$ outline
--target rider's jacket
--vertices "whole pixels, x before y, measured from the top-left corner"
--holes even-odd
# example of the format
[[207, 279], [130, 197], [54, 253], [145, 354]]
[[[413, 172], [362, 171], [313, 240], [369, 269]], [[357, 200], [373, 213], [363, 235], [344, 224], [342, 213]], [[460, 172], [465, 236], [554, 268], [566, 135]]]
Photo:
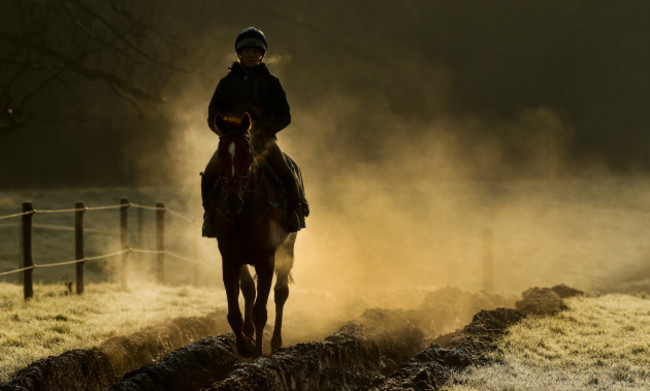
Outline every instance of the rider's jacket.
[[230, 72], [220, 80], [209, 105], [208, 116], [208, 125], [215, 133], [219, 133], [214, 124], [216, 115], [240, 117], [244, 112], [248, 112], [253, 120], [253, 130], [273, 135], [286, 127], [291, 121], [290, 109], [285, 92], [278, 78], [272, 75], [263, 62], [252, 69], [246, 69], [236, 61], [230, 68]]

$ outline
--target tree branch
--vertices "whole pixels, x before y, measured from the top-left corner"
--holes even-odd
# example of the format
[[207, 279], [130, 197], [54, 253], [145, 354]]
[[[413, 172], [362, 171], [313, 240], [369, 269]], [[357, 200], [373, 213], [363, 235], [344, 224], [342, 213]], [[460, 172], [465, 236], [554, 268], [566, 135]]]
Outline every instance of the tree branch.
[[66, 54], [52, 48], [29, 41], [24, 41], [3, 30], [0, 30], [0, 39], [16, 44], [22, 44], [47, 56], [60, 62], [76, 73], [90, 80], [101, 80], [129, 95], [154, 102], [161, 103], [166, 100], [160, 96], [146, 91], [132, 84], [116, 74], [99, 69], [91, 69], [87, 68], [78, 62], [78, 60]]
[[80, 95], [84, 90], [79, 81], [98, 81], [109, 87], [114, 96], [129, 103], [141, 117], [145, 115], [140, 104], [144, 101], [163, 103], [162, 88], [173, 74], [194, 74], [209, 80], [209, 76], [181, 63], [191, 52], [155, 25], [157, 18], [148, 8], [139, 7], [138, 2], [129, 0], [8, 0], [1, 6], [0, 43], [0, 136], [12, 133], [30, 120], [45, 121], [59, 121], [55, 116], [48, 115], [48, 110], [56, 114], [69, 111], [57, 108], [57, 103], [37, 106], [38, 97], [47, 98], [49, 93], [61, 90], [70, 94], [82, 104], [86, 102]]

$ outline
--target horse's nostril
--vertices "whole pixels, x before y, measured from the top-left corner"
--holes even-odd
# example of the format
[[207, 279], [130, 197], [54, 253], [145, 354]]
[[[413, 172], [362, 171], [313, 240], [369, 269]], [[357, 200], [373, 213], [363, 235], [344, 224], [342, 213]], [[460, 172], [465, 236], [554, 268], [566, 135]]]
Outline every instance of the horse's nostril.
[[235, 215], [240, 213], [243, 208], [243, 200], [237, 197], [226, 197], [225, 202], [226, 211], [228, 214]]

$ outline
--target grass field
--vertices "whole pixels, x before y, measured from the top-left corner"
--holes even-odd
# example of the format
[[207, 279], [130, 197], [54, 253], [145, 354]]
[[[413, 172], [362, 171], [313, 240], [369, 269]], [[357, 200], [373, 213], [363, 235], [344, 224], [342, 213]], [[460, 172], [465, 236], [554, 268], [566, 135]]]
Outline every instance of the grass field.
[[[491, 357], [499, 364], [470, 369], [456, 376], [445, 391], [508, 390], [650, 390], [650, 312], [650, 297], [643, 295], [608, 294], [600, 297], [579, 297], [566, 300], [569, 309], [555, 316], [526, 319], [509, 330]], [[182, 316], [203, 316], [223, 306], [225, 301], [224, 291], [220, 288], [204, 289], [150, 285], [143, 285], [123, 292], [115, 283], [90, 284], [84, 296], [68, 295], [64, 285], [37, 285], [35, 299], [28, 301], [22, 300], [22, 286], [14, 284], [0, 283], [0, 382], [9, 380], [13, 373], [38, 359], [59, 354], [71, 349], [83, 349], [96, 346], [111, 336], [128, 334], [157, 323]], [[304, 310], [314, 299], [313, 295], [298, 291], [293, 293], [287, 325], [289, 337], [309, 338], [305, 334], [311, 332], [317, 340], [363, 310], [369, 303], [359, 303], [358, 308], [330, 325], [331, 329], [305, 330]], [[325, 324], [325, 317], [315, 323]], [[294, 334], [303, 329], [300, 336]]]
[[[84, 349], [97, 346], [112, 336], [127, 335], [148, 326], [180, 317], [201, 316], [226, 307], [226, 296], [221, 282], [215, 282], [211, 287], [195, 288], [188, 286], [165, 286], [148, 283], [137, 285], [133, 284], [129, 290], [122, 290], [119, 284], [107, 283], [88, 284], [83, 295], [68, 295], [65, 284], [38, 284], [34, 286], [35, 295], [32, 300], [23, 300], [22, 284], [0, 283], [0, 382], [9, 380], [13, 373], [38, 359], [60, 354], [71, 349]], [[368, 308], [385, 308], [390, 298], [371, 300], [360, 297], [343, 297], [327, 292], [305, 290], [293, 284], [285, 310], [284, 325], [284, 340], [285, 346], [308, 341], [319, 341], [336, 330], [344, 323], [359, 316]], [[400, 292], [400, 296], [407, 297], [416, 308], [429, 291], [411, 290], [407, 292]], [[266, 326], [271, 328], [275, 313], [272, 291], [268, 309], [269, 321]], [[230, 330], [224, 315], [222, 322], [224, 330]], [[396, 292], [387, 292], [387, 296], [395, 296]]]
[[225, 302], [225, 291], [217, 289], [196, 289], [189, 287], [167, 287], [152, 285], [143, 286], [122, 292], [115, 284], [89, 284], [84, 295], [67, 296], [65, 285], [35, 285], [35, 299], [25, 302], [22, 297], [22, 285], [0, 283], [0, 382], [7, 381], [14, 372], [38, 359], [59, 354], [71, 349], [83, 349], [96, 346], [111, 336], [128, 334], [153, 324], [178, 317], [207, 315]]
[[[561, 283], [586, 291], [621, 292], [647, 292], [650, 285], [648, 233], [650, 226], [650, 181], [646, 178], [592, 178], [581, 180], [490, 182], [416, 182], [412, 187], [387, 186], [384, 178], [370, 178], [347, 199], [340, 199], [341, 188], [317, 189], [309, 196], [313, 206], [308, 228], [297, 240], [293, 290], [287, 308], [299, 316], [287, 316], [286, 328], [295, 327], [286, 340], [293, 343], [323, 336], [367, 308], [402, 308], [419, 305], [424, 293], [448, 285], [472, 292], [482, 289], [485, 281], [484, 261], [493, 259], [492, 283], [497, 294], [518, 294], [533, 286], [551, 286]], [[155, 256], [133, 257], [129, 263], [129, 292], [122, 292], [110, 282], [120, 281], [119, 258], [86, 263], [87, 295], [63, 298], [65, 282], [74, 281], [74, 265], [34, 270], [36, 300], [23, 302], [17, 273], [0, 278], [0, 381], [35, 359], [74, 348], [91, 347], [112, 335], [125, 334], [165, 318], [206, 313], [224, 304], [217, 242], [200, 238], [200, 227], [170, 216], [166, 228], [167, 250], [201, 261], [199, 288], [192, 288], [192, 268], [186, 263], [166, 259], [165, 268], [171, 287], [149, 287], [155, 275]], [[473, 370], [461, 375], [453, 391], [492, 389], [650, 389], [646, 371], [650, 349], [641, 329], [648, 326], [647, 300], [640, 296], [610, 296], [569, 300], [570, 310], [555, 318], [528, 320], [513, 330], [495, 356], [505, 364]], [[97, 188], [89, 189], [8, 190], [0, 192], [0, 216], [19, 212], [22, 200], [32, 200], [37, 209], [71, 208], [77, 199], [89, 206], [116, 205], [122, 195], [139, 204], [152, 205], [158, 200], [190, 216], [200, 216], [200, 202], [163, 189]], [[119, 211], [86, 212], [86, 256], [93, 256], [119, 250]], [[74, 258], [74, 232], [34, 227], [34, 262], [40, 265]], [[0, 271], [15, 270], [19, 265], [19, 219], [0, 220]], [[140, 244], [135, 231], [138, 215], [134, 207], [129, 211], [130, 245], [152, 250], [153, 213], [144, 210], [145, 238]], [[35, 214], [35, 224], [73, 227], [73, 214]], [[491, 242], [484, 240], [489, 230]]]
[[580, 297], [567, 300], [569, 310], [552, 317], [530, 318], [511, 328], [508, 335], [500, 342], [498, 349], [492, 356], [499, 364], [479, 368], [473, 367], [454, 378], [456, 384], [445, 387], [444, 391], [463, 391], [496, 390], [502, 391], [557, 390], [650, 390], [650, 298], [644, 295], [628, 295], [612, 294], [599, 297]]

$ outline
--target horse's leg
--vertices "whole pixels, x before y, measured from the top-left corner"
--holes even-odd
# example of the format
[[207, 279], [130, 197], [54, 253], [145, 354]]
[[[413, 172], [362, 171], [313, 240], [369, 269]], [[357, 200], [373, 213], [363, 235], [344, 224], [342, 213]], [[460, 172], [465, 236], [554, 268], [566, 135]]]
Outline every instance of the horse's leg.
[[228, 310], [227, 319], [234, 333], [236, 339], [239, 352], [242, 356], [248, 357], [252, 354], [252, 350], [250, 342], [247, 337], [243, 336], [242, 329], [243, 323], [238, 301], [240, 285], [239, 281], [240, 267], [233, 262], [228, 262], [224, 259], [222, 263], [224, 285], [226, 292], [228, 304]]
[[277, 276], [276, 283], [274, 289], [274, 297], [276, 309], [276, 315], [273, 335], [271, 341], [271, 348], [272, 352], [277, 351], [282, 345], [282, 331], [283, 308], [289, 294], [289, 275], [293, 266], [294, 248], [296, 233], [292, 233], [278, 251], [275, 269]]
[[245, 335], [252, 339], [254, 336], [255, 327], [253, 323], [253, 308], [255, 301], [256, 293], [254, 280], [249, 270], [248, 266], [245, 265], [241, 267], [240, 276], [241, 290], [245, 301], [244, 318], [243, 331]]
[[253, 311], [253, 317], [256, 337], [255, 356], [260, 356], [262, 353], [263, 331], [267, 321], [267, 310], [266, 308], [270, 291], [273, 276], [274, 260], [274, 254], [264, 258], [259, 264], [256, 264], [257, 282], [257, 297]]
[[274, 295], [276, 314], [274, 329], [271, 341], [271, 349], [272, 353], [281, 348], [282, 344], [282, 338], [281, 331], [282, 327], [283, 311], [284, 306], [289, 294], [289, 287], [288, 285], [289, 277], [288, 273], [282, 273], [278, 272], [276, 283], [274, 289]]

